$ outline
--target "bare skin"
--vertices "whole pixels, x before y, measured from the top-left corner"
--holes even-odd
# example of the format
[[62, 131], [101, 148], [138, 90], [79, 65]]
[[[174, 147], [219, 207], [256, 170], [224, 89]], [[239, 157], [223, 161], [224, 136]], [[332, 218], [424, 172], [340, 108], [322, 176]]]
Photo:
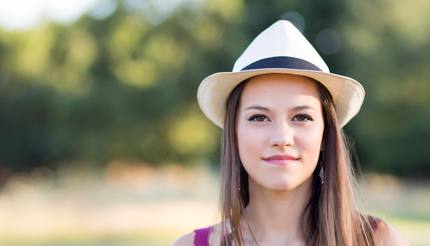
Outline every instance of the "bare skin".
[[[237, 123], [239, 151], [243, 165], [248, 173], [249, 182], [250, 202], [246, 209], [246, 214], [258, 245], [304, 245], [304, 236], [301, 231], [301, 218], [303, 210], [309, 198], [311, 186], [311, 177], [317, 165], [324, 127], [321, 104], [319, 100], [319, 93], [313, 81], [307, 77], [281, 74], [267, 74], [252, 78], [243, 91]], [[261, 159], [276, 154], [290, 154], [300, 158], [296, 162], [283, 165], [272, 165]], [[266, 110], [256, 109], [247, 110], [251, 105], [265, 106]], [[295, 110], [295, 106], [309, 106], [312, 108]], [[257, 114], [259, 118], [249, 118]], [[245, 234], [249, 237], [249, 233]]]

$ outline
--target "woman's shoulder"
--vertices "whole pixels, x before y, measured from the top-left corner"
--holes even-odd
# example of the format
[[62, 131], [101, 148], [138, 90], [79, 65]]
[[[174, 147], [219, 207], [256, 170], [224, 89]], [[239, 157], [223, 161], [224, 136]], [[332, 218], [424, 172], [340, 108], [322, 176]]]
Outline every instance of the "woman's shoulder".
[[[209, 245], [218, 245], [217, 242], [219, 242], [219, 235], [221, 223], [218, 223], [207, 227], [201, 228], [196, 229], [179, 237], [174, 241], [173, 245], [176, 246], [191, 246], [195, 245], [195, 241], [196, 237], [200, 237], [200, 240], [207, 240], [209, 241]], [[200, 234], [198, 235], [195, 234]]]
[[194, 232], [189, 232], [179, 237], [174, 241], [173, 246], [190, 246], [194, 245]]
[[401, 234], [399, 230], [392, 225], [380, 218], [373, 216], [368, 216], [369, 222], [373, 230], [373, 232], [374, 238], [377, 243], [377, 245], [385, 245], [402, 246], [406, 246], [410, 245], [406, 238]]

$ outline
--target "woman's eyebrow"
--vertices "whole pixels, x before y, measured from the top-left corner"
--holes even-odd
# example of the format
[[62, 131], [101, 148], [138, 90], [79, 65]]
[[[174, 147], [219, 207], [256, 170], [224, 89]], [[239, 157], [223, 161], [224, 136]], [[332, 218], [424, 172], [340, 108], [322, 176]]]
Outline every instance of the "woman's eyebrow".
[[[305, 109], [310, 109], [315, 110], [317, 109], [313, 107], [308, 105], [298, 105], [300, 106], [296, 106], [291, 109], [293, 111], [297, 111]], [[265, 111], [270, 111], [270, 109], [262, 106], [257, 105], [254, 105], [250, 106], [244, 109], [246, 110], [255, 109]]]

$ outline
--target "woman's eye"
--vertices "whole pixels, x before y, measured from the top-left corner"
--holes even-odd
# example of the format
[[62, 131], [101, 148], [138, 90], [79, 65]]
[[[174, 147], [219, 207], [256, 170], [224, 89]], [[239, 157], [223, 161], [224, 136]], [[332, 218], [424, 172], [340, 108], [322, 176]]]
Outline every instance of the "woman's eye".
[[248, 121], [265, 121], [263, 120], [268, 118], [264, 115], [258, 114], [257, 114], [258, 115], [254, 115], [249, 118]]
[[296, 118], [300, 121], [304, 121], [308, 120], [309, 121], [313, 121], [313, 118], [310, 116], [306, 114], [299, 114], [293, 117]]

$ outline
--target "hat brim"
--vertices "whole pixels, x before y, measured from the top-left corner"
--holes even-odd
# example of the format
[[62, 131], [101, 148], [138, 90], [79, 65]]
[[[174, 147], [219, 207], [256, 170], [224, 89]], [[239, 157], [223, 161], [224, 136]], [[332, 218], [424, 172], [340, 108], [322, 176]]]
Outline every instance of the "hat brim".
[[273, 73], [292, 74], [305, 76], [316, 80], [325, 86], [331, 94], [333, 98], [338, 122], [341, 127], [345, 125], [359, 112], [365, 96], [365, 91], [362, 85], [354, 79], [341, 75], [319, 71], [279, 68], [265, 68], [263, 69], [257, 69], [234, 72], [220, 72], [210, 75], [204, 79], [198, 87], [197, 96], [198, 103], [204, 114], [214, 123], [219, 127], [223, 128], [224, 122], [226, 102], [228, 96], [235, 86], [247, 79], [259, 75]]

